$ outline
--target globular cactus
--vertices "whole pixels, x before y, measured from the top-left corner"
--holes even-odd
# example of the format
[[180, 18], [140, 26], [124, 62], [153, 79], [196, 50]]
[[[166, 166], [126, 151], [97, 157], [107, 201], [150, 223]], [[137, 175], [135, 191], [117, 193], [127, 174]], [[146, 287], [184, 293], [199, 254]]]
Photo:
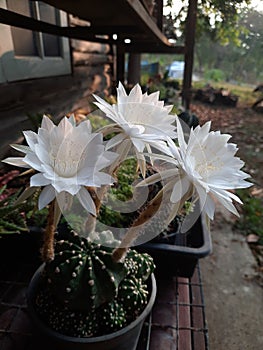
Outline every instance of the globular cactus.
[[125, 259], [125, 263], [129, 272], [126, 277], [120, 284], [118, 295], [119, 300], [133, 317], [137, 316], [143, 309], [147, 303], [148, 297], [148, 290], [146, 282], [153, 271], [155, 266], [154, 265], [152, 257], [145, 253], [139, 253], [134, 250], [129, 250]]
[[135, 276], [136, 278], [140, 278], [145, 282], [153, 271], [155, 266], [154, 265], [152, 257], [149, 254], [145, 253], [139, 253], [135, 250], [129, 250], [124, 261], [125, 265], [128, 270], [128, 277], [131, 275]]
[[154, 269], [153, 259], [147, 254], [142, 254], [130, 249], [122, 262], [115, 262], [112, 258], [113, 248], [103, 247], [71, 232], [67, 240], [61, 240], [56, 243], [54, 260], [45, 264], [44, 277], [47, 282], [47, 287], [39, 292], [36, 301], [36, 307], [42, 319], [46, 322], [55, 330], [66, 335], [84, 337], [97, 336], [121, 329], [129, 322], [135, 319], [142, 311], [147, 303], [148, 297], [147, 281]]
[[147, 285], [143, 281], [141, 278], [137, 278], [131, 275], [130, 277], [125, 279], [121, 284], [119, 290], [118, 297], [120, 302], [130, 314], [136, 316], [140, 313], [147, 303], [148, 295]]
[[96, 311], [97, 318], [99, 321], [100, 328], [100, 332], [103, 334], [107, 334], [107, 333], [116, 331], [120, 329], [126, 325], [127, 321], [127, 313], [122, 303], [119, 303], [116, 297], [113, 301], [104, 305]]
[[72, 233], [68, 240], [61, 240], [56, 243], [55, 250], [55, 259], [46, 265], [46, 271], [50, 288], [57, 299], [64, 303], [71, 309], [85, 311], [99, 307], [103, 303], [113, 300], [117, 294], [119, 283], [123, 280], [127, 273], [127, 269], [124, 263], [120, 262], [114, 262], [111, 256], [112, 249], [95, 244], [84, 238]]

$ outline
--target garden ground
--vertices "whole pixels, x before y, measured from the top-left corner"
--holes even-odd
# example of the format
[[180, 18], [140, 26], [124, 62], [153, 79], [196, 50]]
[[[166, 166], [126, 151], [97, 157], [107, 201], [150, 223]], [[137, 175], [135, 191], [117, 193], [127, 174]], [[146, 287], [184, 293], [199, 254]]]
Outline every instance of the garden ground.
[[238, 145], [239, 149], [238, 154], [246, 163], [244, 170], [251, 174], [253, 185], [249, 191], [245, 191], [243, 199], [245, 205], [239, 208], [241, 215], [240, 219], [236, 219], [232, 214], [228, 214], [223, 208], [219, 208], [211, 228], [213, 251], [211, 255], [201, 260], [201, 268], [204, 291], [210, 348], [212, 350], [259, 350], [263, 348], [263, 334], [262, 330], [263, 318], [263, 249], [262, 240], [262, 236], [263, 192], [263, 131], [263, 114], [256, 113], [248, 106], [241, 105], [236, 108], [217, 107], [193, 102], [191, 110], [200, 118], [200, 125], [209, 120], [213, 121], [211, 129], [221, 131], [232, 135], [232, 141]]

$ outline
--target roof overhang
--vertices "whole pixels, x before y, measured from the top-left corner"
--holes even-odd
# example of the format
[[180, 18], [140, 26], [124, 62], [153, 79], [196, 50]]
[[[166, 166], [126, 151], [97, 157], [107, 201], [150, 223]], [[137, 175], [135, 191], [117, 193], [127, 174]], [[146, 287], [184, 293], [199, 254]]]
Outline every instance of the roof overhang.
[[[8, 10], [0, 9], [0, 22], [18, 27], [76, 39], [106, 43], [112, 44], [123, 45], [125, 52], [147, 52], [170, 53], [184, 53], [184, 46], [174, 46], [163, 33], [156, 23], [156, 19], [152, 16], [140, 0], [116, 0], [112, 1], [106, 0], [98, 0], [94, 1], [84, 0], [45, 0], [44, 2], [66, 12], [68, 15], [72, 15], [88, 24], [64, 27], [62, 27], [21, 15]], [[128, 38], [130, 43], [125, 43]]]

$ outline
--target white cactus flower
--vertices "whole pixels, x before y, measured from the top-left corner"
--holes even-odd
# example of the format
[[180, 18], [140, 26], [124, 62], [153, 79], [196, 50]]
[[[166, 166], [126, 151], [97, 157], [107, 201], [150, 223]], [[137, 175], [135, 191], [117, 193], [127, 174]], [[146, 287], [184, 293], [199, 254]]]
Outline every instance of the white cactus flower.
[[238, 196], [231, 191], [235, 189], [249, 187], [253, 185], [245, 180], [251, 176], [241, 170], [245, 163], [240, 158], [235, 156], [238, 150], [236, 144], [228, 143], [231, 135], [225, 134], [221, 134], [220, 131], [210, 131], [211, 122], [205, 123], [202, 127], [198, 125], [195, 129], [191, 129], [188, 143], [185, 142], [184, 136], [180, 121], [177, 118], [177, 127], [179, 147], [175, 147], [174, 143], [170, 142], [171, 150], [179, 162], [181, 169], [180, 183], [175, 183], [171, 197], [171, 201], [175, 202], [179, 199], [177, 195], [178, 191], [178, 186], [180, 186], [183, 195], [192, 188], [193, 194], [199, 198], [201, 206], [210, 219], [213, 219], [215, 210], [215, 200], [219, 202], [227, 209], [235, 215], [239, 216], [238, 212], [233, 204], [232, 200], [242, 203]]
[[154, 175], [143, 181], [140, 185], [150, 184], [164, 178], [166, 181], [166, 186], [172, 189], [170, 200], [174, 203], [183, 202], [189, 199], [195, 201], [198, 199], [200, 203], [200, 209], [205, 212], [210, 219], [214, 219], [215, 205], [216, 201], [220, 202], [223, 206], [235, 215], [239, 216], [238, 212], [233, 204], [233, 200], [242, 203], [238, 196], [231, 191], [235, 189], [249, 187], [253, 184], [246, 181], [249, 175], [240, 169], [244, 166], [244, 162], [235, 156], [238, 149], [236, 145], [228, 142], [232, 135], [222, 134], [218, 131], [210, 131], [211, 122], [207, 122], [202, 126], [198, 126], [190, 131], [188, 142], [185, 141], [184, 134], [179, 118], [177, 118], [178, 147], [170, 138], [168, 142], [172, 156], [165, 156], [157, 155], [155, 157], [163, 160], [173, 166], [168, 170], [163, 170], [158, 175]]
[[113, 178], [101, 170], [113, 162], [116, 158], [116, 153], [105, 151], [101, 134], [96, 133], [92, 133], [89, 120], [83, 122], [76, 126], [74, 117], [67, 118], [63, 118], [57, 126], [46, 116], [44, 115], [41, 126], [37, 133], [30, 131], [25, 131], [24, 136], [29, 146], [17, 145], [12, 145], [13, 148], [24, 153], [25, 157], [12, 157], [2, 160], [6, 163], [26, 168], [31, 168], [39, 172], [30, 178], [30, 187], [34, 187], [45, 186], [39, 197], [39, 209], [43, 208], [57, 197], [66, 195], [71, 197], [76, 195], [83, 207], [89, 212], [95, 215], [95, 205], [90, 195], [85, 186], [91, 186], [100, 187], [101, 185], [113, 183]]
[[175, 116], [168, 114], [172, 111], [172, 106], [164, 106], [164, 102], [159, 100], [159, 92], [149, 94], [145, 93], [143, 95], [141, 88], [138, 84], [134, 86], [129, 95], [127, 95], [123, 86], [120, 82], [117, 91], [117, 103], [112, 105], [111, 105], [98, 96], [94, 95], [97, 107], [105, 113], [107, 117], [114, 121], [120, 128], [121, 132], [114, 137], [108, 142], [107, 147], [108, 149], [121, 143], [127, 136], [131, 140], [137, 152], [141, 152], [147, 147], [152, 146], [162, 151], [166, 149], [166, 137], [170, 135], [171, 139], [176, 137], [174, 121], [175, 123]]

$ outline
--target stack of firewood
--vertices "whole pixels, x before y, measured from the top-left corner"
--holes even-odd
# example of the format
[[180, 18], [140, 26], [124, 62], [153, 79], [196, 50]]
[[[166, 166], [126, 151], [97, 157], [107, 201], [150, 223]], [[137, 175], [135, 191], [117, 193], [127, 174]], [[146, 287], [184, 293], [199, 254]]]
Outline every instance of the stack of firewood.
[[194, 95], [194, 99], [202, 102], [211, 104], [216, 105], [223, 105], [227, 106], [236, 107], [238, 100], [238, 96], [233, 94], [228, 90], [223, 88], [216, 89], [209, 85], [206, 85], [205, 87], [201, 89], [197, 89]]
[[[256, 100], [256, 101], [252, 106], [252, 108], [258, 112], [259, 112], [263, 113], [263, 95], [260, 95], [262, 96]], [[254, 92], [260, 92], [261, 94], [263, 93], [263, 84], [261, 84], [257, 86], [253, 91]]]

